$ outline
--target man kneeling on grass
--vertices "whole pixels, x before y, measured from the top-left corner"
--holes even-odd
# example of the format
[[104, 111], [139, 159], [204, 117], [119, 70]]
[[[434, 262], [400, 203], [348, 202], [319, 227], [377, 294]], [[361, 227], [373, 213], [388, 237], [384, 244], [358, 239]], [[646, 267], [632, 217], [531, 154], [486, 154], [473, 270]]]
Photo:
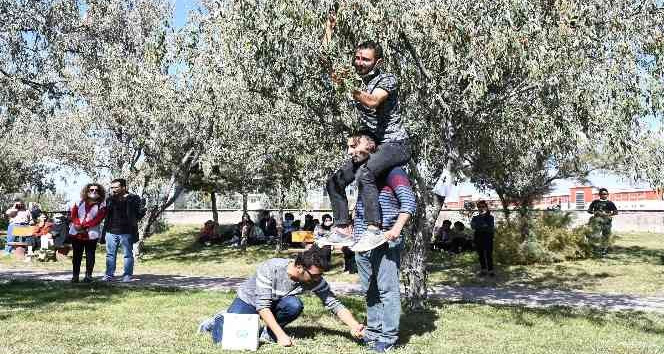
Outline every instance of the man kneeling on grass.
[[[258, 266], [256, 274], [243, 283], [238, 290], [237, 296], [225, 313], [248, 314], [258, 314], [267, 326], [261, 330], [260, 339], [267, 342], [276, 342], [283, 346], [294, 346], [293, 340], [284, 331], [285, 326], [298, 318], [304, 307], [302, 301], [295, 296], [307, 291], [311, 291], [319, 297], [327, 309], [335, 313], [344, 323], [350, 327], [352, 336], [360, 339], [363, 335], [364, 328], [334, 295], [329, 285], [322, 277], [323, 271], [328, 268], [327, 260], [320, 248], [315, 245], [309, 249], [301, 253], [293, 260], [278, 258], [269, 259]], [[220, 312], [213, 317], [202, 322], [199, 326], [199, 332], [209, 331], [214, 343], [220, 343], [223, 335], [224, 312]]]

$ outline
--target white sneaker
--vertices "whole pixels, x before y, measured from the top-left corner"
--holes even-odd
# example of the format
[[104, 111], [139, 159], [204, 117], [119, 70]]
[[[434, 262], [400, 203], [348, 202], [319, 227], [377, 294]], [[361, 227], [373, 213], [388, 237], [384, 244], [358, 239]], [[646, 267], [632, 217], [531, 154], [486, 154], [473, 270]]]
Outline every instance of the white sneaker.
[[212, 328], [214, 324], [214, 318], [210, 318], [201, 322], [198, 327], [197, 332], [199, 334], [204, 334], [207, 332], [211, 332]]
[[360, 240], [349, 248], [354, 252], [365, 252], [376, 248], [387, 242], [387, 240], [384, 236], [382, 231], [378, 230], [371, 230], [367, 229], [361, 236]]
[[352, 235], [345, 234], [337, 230], [336, 230], [331, 233], [325, 236], [318, 238], [315, 242], [317, 245], [322, 246], [352, 246], [354, 243]]
[[259, 340], [264, 343], [273, 343], [275, 342], [269, 334], [267, 328], [268, 327], [263, 327], [260, 329], [260, 333]]
[[103, 282], [111, 282], [113, 279], [113, 277], [108, 275], [104, 275], [102, 279]]
[[132, 277], [129, 275], [125, 275], [124, 277], [123, 275], [122, 282], [124, 283], [128, 283], [132, 281]]

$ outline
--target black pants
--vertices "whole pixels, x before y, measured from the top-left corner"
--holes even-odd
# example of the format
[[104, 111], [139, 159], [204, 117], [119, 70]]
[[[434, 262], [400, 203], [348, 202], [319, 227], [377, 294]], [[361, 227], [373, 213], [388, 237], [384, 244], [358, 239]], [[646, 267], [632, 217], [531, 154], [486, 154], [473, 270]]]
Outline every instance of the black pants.
[[342, 251], [344, 255], [344, 271], [346, 271], [352, 274], [356, 274], [357, 272], [357, 267], [355, 259], [355, 252], [354, 252], [348, 247], [344, 247], [343, 246]]
[[487, 271], [493, 271], [494, 268], [493, 263], [493, 243], [494, 235], [479, 235], [475, 234], [475, 242], [476, 248], [479, 258], [481, 269]]
[[371, 225], [380, 225], [380, 209], [378, 199], [378, 190], [376, 184], [377, 177], [395, 167], [405, 165], [410, 159], [410, 144], [406, 141], [384, 143], [378, 146], [376, 152], [372, 154], [365, 163], [357, 164], [350, 160], [346, 161], [343, 166], [328, 179], [326, 187], [330, 199], [335, 225], [344, 226], [349, 225], [349, 208], [345, 188], [356, 180], [364, 207], [365, 220]]
[[83, 252], [85, 249], [86, 261], [86, 276], [91, 277], [93, 270], [95, 262], [95, 253], [98, 240], [91, 240], [83, 241], [74, 239], [72, 240], [73, 256], [72, 260], [73, 266], [73, 276], [78, 278], [80, 271], [83, 256]]
[[331, 266], [332, 258], [332, 248], [330, 245], [326, 245], [321, 247], [321, 251], [320, 253], [326, 260], [329, 266]]

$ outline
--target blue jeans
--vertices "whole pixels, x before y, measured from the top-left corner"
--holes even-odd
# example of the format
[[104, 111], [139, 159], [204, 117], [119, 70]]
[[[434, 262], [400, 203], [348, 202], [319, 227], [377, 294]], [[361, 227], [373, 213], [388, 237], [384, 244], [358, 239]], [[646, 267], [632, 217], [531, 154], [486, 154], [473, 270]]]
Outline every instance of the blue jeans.
[[393, 242], [388, 242], [375, 249], [365, 252], [357, 252], [355, 256], [361, 283], [362, 289], [365, 294], [367, 305], [367, 327], [365, 331], [365, 338], [369, 341], [378, 341], [389, 344], [395, 344], [398, 339], [401, 310], [400, 293], [400, 254], [404, 241], [400, 238]]
[[133, 252], [133, 243], [131, 242], [132, 236], [131, 234], [118, 234], [106, 233], [106, 248], [107, 252], [106, 257], [106, 276], [113, 276], [116, 268], [116, 257], [119, 244], [122, 244], [124, 255], [124, 276], [129, 275], [129, 276], [133, 275], [133, 267], [134, 263]]
[[[282, 298], [271, 306], [271, 310], [277, 321], [282, 328], [297, 319], [303, 310], [304, 306], [301, 300], [294, 296], [287, 296]], [[244, 314], [257, 314], [258, 312], [254, 306], [246, 303], [237, 296], [225, 313]], [[214, 316], [214, 323], [211, 331], [212, 337], [214, 343], [221, 343], [223, 335], [223, 324], [224, 320], [223, 313], [219, 313]], [[269, 336], [276, 341], [276, 337], [270, 329], [267, 329]]]
[[14, 239], [13, 232], [14, 224], [10, 223], [8, 226], [6, 237], [6, 245], [4, 249], [5, 252], [9, 254], [13, 251], [14, 247], [7, 244], [10, 242], [14, 242], [15, 237]]

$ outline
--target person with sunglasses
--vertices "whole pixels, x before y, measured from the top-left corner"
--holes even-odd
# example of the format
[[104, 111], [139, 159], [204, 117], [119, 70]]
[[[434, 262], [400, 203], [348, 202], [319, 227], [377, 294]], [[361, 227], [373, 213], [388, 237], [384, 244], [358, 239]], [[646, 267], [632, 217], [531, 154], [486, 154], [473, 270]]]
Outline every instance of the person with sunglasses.
[[314, 245], [300, 254], [293, 260], [278, 258], [269, 259], [258, 266], [256, 274], [244, 282], [239, 288], [236, 297], [226, 312], [218, 312], [215, 316], [202, 322], [199, 326], [199, 333], [210, 332], [214, 344], [220, 344], [223, 336], [224, 313], [247, 314], [258, 314], [263, 321], [265, 325], [260, 334], [261, 341], [268, 342], [276, 342], [282, 346], [290, 346], [294, 345], [292, 338], [285, 332], [284, 327], [299, 317], [305, 307], [302, 302], [297, 296], [306, 291], [310, 291], [317, 295], [326, 308], [332, 312], [349, 327], [352, 335], [357, 338], [361, 338], [365, 327], [356, 320], [352, 314], [336, 297], [323, 277], [323, 273], [329, 265], [321, 249]]
[[88, 283], [92, 281], [92, 274], [95, 262], [95, 254], [96, 248], [101, 232], [101, 223], [105, 218], [107, 211], [105, 201], [105, 189], [99, 183], [89, 183], [81, 190], [81, 200], [72, 206], [70, 213], [71, 222], [69, 232], [73, 250], [73, 256], [72, 260], [73, 270], [72, 283], [78, 283], [81, 265], [84, 251], [86, 256], [86, 269], [83, 281]]
[[593, 214], [593, 215], [590, 219], [590, 225], [600, 233], [600, 242], [599, 249], [601, 257], [605, 257], [608, 253], [610, 243], [612, 224], [612, 217], [618, 214], [618, 211], [616, 205], [608, 199], [609, 194], [607, 188], [599, 188], [599, 199], [594, 200], [589, 206], [588, 213]]

